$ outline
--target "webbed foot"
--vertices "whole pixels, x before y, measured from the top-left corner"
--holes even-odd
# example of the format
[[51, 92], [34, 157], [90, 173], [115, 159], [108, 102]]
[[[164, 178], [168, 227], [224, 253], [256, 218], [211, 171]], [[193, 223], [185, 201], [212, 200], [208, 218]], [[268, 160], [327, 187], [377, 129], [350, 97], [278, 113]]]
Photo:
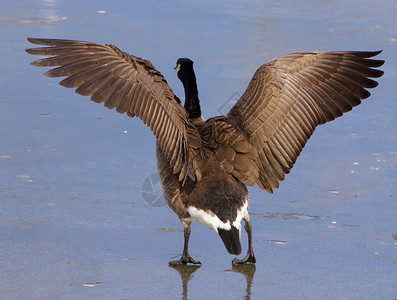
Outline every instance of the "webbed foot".
[[183, 264], [183, 265], [192, 264], [197, 265], [201, 265], [201, 263], [200, 261], [196, 261], [189, 255], [182, 255], [182, 257], [178, 260], [170, 261], [169, 264], [171, 266], [175, 266]]
[[253, 251], [251, 250], [249, 250], [246, 256], [242, 259], [234, 258], [232, 262], [232, 265], [235, 266], [241, 264], [245, 264], [250, 263], [254, 264], [256, 263], [256, 259]]

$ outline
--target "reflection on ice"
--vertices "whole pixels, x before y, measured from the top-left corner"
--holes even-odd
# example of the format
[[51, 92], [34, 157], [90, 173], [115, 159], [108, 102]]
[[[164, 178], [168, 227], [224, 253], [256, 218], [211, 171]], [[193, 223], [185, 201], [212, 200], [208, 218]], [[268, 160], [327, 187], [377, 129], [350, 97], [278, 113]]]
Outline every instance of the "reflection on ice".
[[246, 294], [243, 299], [248, 300], [250, 300], [252, 292], [253, 280], [256, 271], [256, 267], [255, 264], [250, 264], [242, 265], [244, 264], [240, 264], [238, 265], [234, 265], [231, 270], [226, 270], [226, 272], [233, 272], [242, 274], [245, 277], [246, 281]]
[[170, 265], [168, 266], [174, 269], [180, 274], [182, 283], [182, 298], [183, 300], [188, 299], [188, 283], [193, 277], [193, 273], [197, 271], [197, 269], [201, 267], [200, 266], [194, 265]]
[[[250, 300], [252, 293], [253, 280], [256, 270], [256, 264], [248, 264], [244, 265], [240, 264], [232, 267], [233, 268], [225, 271], [226, 272], [233, 272], [238, 273], [244, 276], [246, 280], [246, 294], [243, 299]], [[194, 265], [178, 265], [172, 266], [170, 265], [169, 267], [173, 268], [180, 274], [182, 283], [182, 300], [188, 299], [188, 282], [194, 277], [193, 274], [195, 272], [200, 268], [200, 266]]]

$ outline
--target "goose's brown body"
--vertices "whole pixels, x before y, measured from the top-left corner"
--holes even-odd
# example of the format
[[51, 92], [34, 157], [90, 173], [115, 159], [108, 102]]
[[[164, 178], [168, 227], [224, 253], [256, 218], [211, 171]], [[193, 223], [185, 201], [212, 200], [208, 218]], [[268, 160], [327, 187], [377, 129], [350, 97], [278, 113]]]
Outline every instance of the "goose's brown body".
[[[210, 155], [203, 163], [201, 180], [197, 181], [187, 178], [184, 184], [179, 183], [177, 176], [172, 173], [172, 169], [168, 165], [162, 152], [157, 145], [156, 151], [158, 163], [158, 169], [162, 185], [166, 195], [166, 200], [171, 209], [182, 219], [188, 219], [191, 217], [186, 208], [192, 206], [207, 211], [213, 212], [221, 221], [226, 222], [229, 220], [235, 220], [238, 208], [242, 206], [248, 199], [248, 192], [246, 186], [228, 172], [219, 164], [214, 155]], [[212, 200], [214, 198], [223, 200], [218, 202]]]
[[[203, 162], [200, 182], [187, 177], [183, 184], [178, 180], [178, 176], [173, 173], [158, 144], [157, 143], [156, 150], [158, 169], [159, 173], [164, 195], [169, 206], [179, 217], [185, 228], [190, 227], [191, 221], [196, 221], [219, 233], [229, 253], [237, 255], [241, 253], [241, 246], [239, 235], [241, 218], [245, 217], [248, 222], [248, 204], [249, 202], [248, 191], [245, 185], [231, 174], [226, 172], [224, 168], [219, 164], [214, 154], [209, 152]], [[191, 209], [195, 209], [207, 214], [216, 220], [196, 216], [192, 213]], [[225, 230], [217, 226], [221, 221], [229, 230]], [[238, 223], [238, 226], [233, 227], [233, 222]]]
[[36, 55], [48, 55], [52, 57], [34, 61], [31, 65], [43, 67], [60, 66], [44, 74], [50, 77], [68, 77], [59, 83], [65, 87], [76, 88], [77, 93], [88, 96], [94, 101], [132, 117], [137, 116], [152, 130], [157, 139], [156, 147], [158, 167], [165, 198], [171, 208], [179, 217], [185, 229], [185, 245], [182, 258], [174, 263], [196, 263], [187, 252], [191, 221], [197, 221], [218, 232], [230, 253], [238, 255], [241, 251], [239, 236], [241, 218], [245, 220], [249, 241], [249, 250], [244, 260], [234, 260], [235, 263], [255, 262], [252, 246], [251, 226], [248, 213], [248, 193], [245, 185], [256, 185], [271, 193], [290, 171], [301, 151], [317, 126], [337, 118], [357, 105], [371, 94], [365, 89], [377, 87], [377, 82], [371, 79], [381, 77], [384, 73], [376, 68], [382, 65], [384, 61], [371, 59], [381, 52], [358, 52], [350, 51], [328, 52], [302, 52], [285, 55], [261, 66], [255, 73], [244, 94], [227, 115], [211, 118], [206, 121], [202, 118], [192, 60], [178, 59], [176, 71], [185, 88], [185, 107], [174, 94], [161, 73], [154, 68], [150, 62], [123, 52], [113, 45], [101, 45], [89, 42], [48, 39], [28, 39], [33, 43], [50, 47], [26, 49], [28, 53]]

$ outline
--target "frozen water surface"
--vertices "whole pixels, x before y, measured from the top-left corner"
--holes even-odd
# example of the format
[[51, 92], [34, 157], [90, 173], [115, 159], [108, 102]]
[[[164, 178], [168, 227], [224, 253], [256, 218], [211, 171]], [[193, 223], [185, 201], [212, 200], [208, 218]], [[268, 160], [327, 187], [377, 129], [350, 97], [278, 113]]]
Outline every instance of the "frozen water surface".
[[[0, 121], [0, 299], [265, 299], [397, 299], [397, 209], [396, 200], [397, 132], [395, 87], [397, 80], [397, 3], [393, 1], [183, 1], [8, 1], [2, 0], [0, 16]], [[115, 44], [125, 51], [150, 60], [165, 76], [176, 93], [183, 98], [183, 89], [172, 68], [179, 57], [191, 57], [195, 62], [204, 117], [215, 116], [227, 100], [243, 92], [257, 67], [277, 56], [300, 50], [385, 50], [379, 58], [387, 60], [382, 68], [385, 72], [371, 98], [343, 118], [319, 128], [307, 145], [292, 172], [272, 196], [256, 188], [250, 188], [255, 253], [258, 261], [256, 265], [231, 269], [231, 257], [215, 233], [198, 224], [192, 226], [191, 255], [204, 263], [201, 268], [170, 268], [167, 261], [181, 254], [183, 237], [178, 219], [159, 197], [155, 173], [154, 137], [139, 120], [131, 119], [97, 105], [67, 89], [58, 86], [58, 80], [42, 77], [43, 70], [28, 65], [34, 58], [23, 51], [30, 46], [25, 37], [68, 38]], [[246, 236], [243, 232], [243, 247], [246, 252]]]

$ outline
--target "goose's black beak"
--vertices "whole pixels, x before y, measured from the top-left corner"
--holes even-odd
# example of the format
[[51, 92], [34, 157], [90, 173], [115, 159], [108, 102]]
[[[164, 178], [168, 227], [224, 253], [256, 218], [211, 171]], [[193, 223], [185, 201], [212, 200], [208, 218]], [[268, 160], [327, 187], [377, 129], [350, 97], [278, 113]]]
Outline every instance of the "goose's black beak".
[[176, 66], [172, 69], [176, 70], [177, 68], [177, 66]]

